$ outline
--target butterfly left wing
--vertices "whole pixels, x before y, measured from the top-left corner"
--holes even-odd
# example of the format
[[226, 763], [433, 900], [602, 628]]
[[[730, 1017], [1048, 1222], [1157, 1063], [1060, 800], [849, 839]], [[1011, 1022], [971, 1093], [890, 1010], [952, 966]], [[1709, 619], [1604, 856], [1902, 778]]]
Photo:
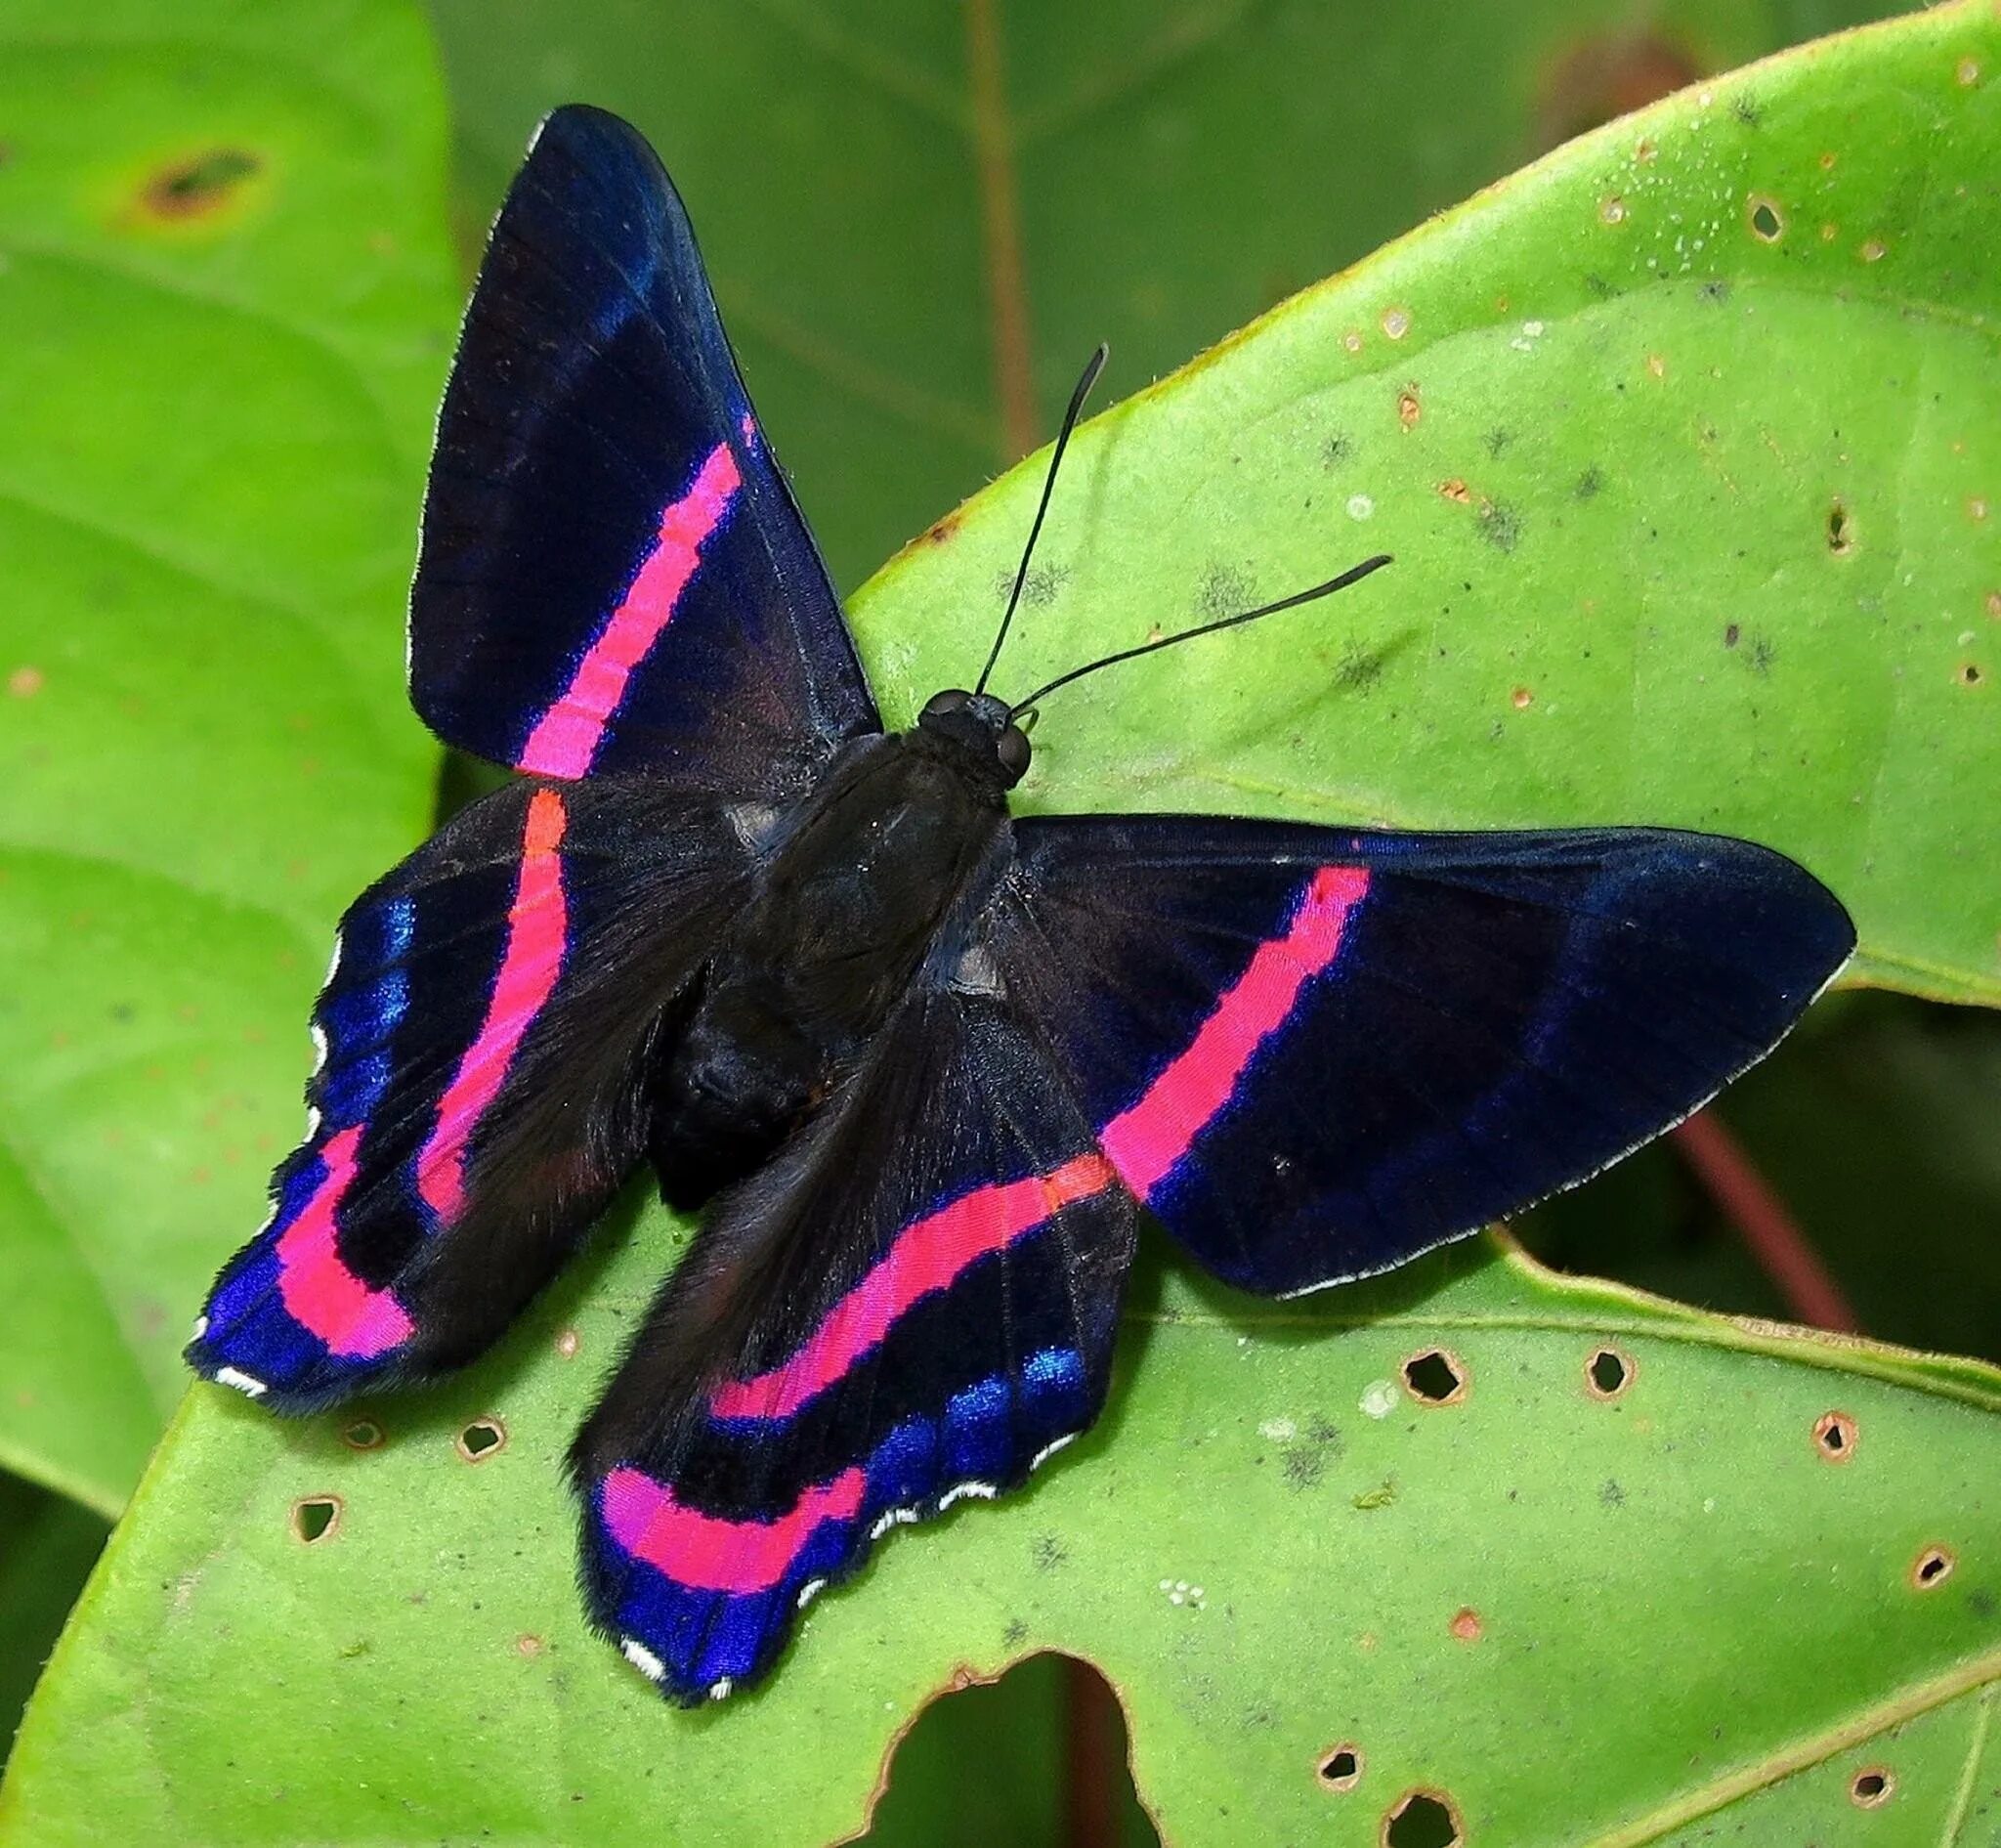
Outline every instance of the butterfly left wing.
[[634, 128], [603, 110], [573, 105], [544, 121], [495, 222], [440, 415], [410, 611], [410, 694], [419, 714], [446, 741], [493, 761], [555, 779], [642, 771], [737, 796], [804, 786], [843, 740], [881, 728], [819, 552], [749, 406], [683, 206], [657, 155]]
[[685, 1703], [720, 1697], [765, 1673], [814, 1594], [850, 1573], [889, 1527], [1017, 1487], [1045, 1456], [1092, 1423], [1105, 1396], [1116, 1320], [1136, 1215], [1038, 1038], [983, 976], [965, 987], [925, 980], [854, 1078], [770, 1168], [717, 1202], [576, 1443], [573, 1461], [583, 1507], [583, 1582], [592, 1618], [666, 1695]]
[[1585, 1178], [1685, 1116], [1775, 1044], [1852, 952], [1852, 924], [1829, 892], [1790, 859], [1738, 839], [1641, 828], [1539, 834], [1391, 835], [1213, 817], [1035, 818], [1015, 824], [1020, 857], [990, 921], [992, 953], [1015, 1000], [1049, 1039], [1113, 1168], [1186, 1248], [1230, 1283], [1283, 1295], [1380, 1271]]
[[486, 1348], [570, 1254], [643, 1153], [648, 1120], [642, 1078], [650, 1046], [742, 894], [746, 850], [722, 806], [666, 790], [595, 780], [582, 784], [514, 783], [471, 805], [359, 898], [346, 914], [313, 1024], [320, 1057], [308, 1089], [309, 1137], [274, 1176], [272, 1219], [218, 1277], [186, 1356], [198, 1372], [286, 1412], [315, 1410], [363, 1391], [404, 1385], [464, 1362]]

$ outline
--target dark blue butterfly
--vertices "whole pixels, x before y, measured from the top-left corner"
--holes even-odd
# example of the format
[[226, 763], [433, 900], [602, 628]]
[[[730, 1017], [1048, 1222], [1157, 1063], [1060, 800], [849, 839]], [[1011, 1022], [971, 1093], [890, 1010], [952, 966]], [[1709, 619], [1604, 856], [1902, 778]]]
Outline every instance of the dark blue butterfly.
[[813, 1594], [851, 1572], [888, 1526], [1012, 1489], [1099, 1412], [1137, 1222], [1148, 1211], [1203, 1265], [1247, 1291], [1292, 1294], [1384, 1269], [1589, 1175], [1684, 1115], [1774, 1045], [1852, 948], [1841, 905], [1790, 860], [1737, 840], [1652, 830], [1415, 836], [1194, 816], [1010, 818], [1006, 795], [1029, 760], [1015, 708], [986, 694], [941, 693], [909, 733], [884, 735], [823, 565], [745, 398], [678, 198], [643, 139], [604, 112], [567, 107], [546, 121], [495, 227], [442, 414], [411, 612], [411, 699], [442, 739], [523, 774], [462, 814], [354, 904], [319, 1007], [309, 1139], [277, 1172], [273, 1220], [221, 1274], [188, 1355], [200, 1372], [289, 1413], [425, 1379], [480, 1354], [567, 1259], [630, 1173], [649, 1158], [669, 1200], [708, 1214], [574, 1449], [591, 1617], [668, 1696], [693, 1702], [763, 1675]]

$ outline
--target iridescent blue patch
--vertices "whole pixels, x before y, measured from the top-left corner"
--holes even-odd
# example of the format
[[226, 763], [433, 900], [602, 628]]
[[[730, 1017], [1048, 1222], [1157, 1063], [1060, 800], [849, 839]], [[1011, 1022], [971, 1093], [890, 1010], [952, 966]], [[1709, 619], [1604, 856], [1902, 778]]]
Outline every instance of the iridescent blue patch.
[[947, 1474], [955, 1483], [969, 1480], [997, 1480], [1006, 1475], [1013, 1450], [1010, 1414], [1012, 1394], [1004, 1376], [992, 1376], [954, 1396], [948, 1403], [945, 1425]]

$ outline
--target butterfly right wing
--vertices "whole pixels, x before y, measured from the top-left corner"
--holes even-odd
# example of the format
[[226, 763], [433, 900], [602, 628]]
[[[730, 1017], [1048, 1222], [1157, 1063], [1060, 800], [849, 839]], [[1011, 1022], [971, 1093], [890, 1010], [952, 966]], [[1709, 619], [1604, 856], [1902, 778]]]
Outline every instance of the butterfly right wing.
[[745, 889], [748, 854], [724, 805], [648, 787], [596, 780], [584, 784], [514, 783], [467, 808], [350, 907], [313, 1021], [320, 1058], [308, 1090], [309, 1137], [274, 1177], [272, 1219], [218, 1277], [186, 1356], [196, 1371], [284, 1411], [313, 1411], [362, 1391], [403, 1385], [465, 1362], [487, 1347], [573, 1251], [644, 1152], [646, 1055]]
[[1047, 1035], [1116, 1171], [1189, 1252], [1238, 1288], [1284, 1295], [1383, 1270], [1585, 1179], [1690, 1113], [1778, 1042], [1853, 949], [1853, 925], [1830, 891], [1785, 856], [1739, 839], [1644, 828], [1482, 834], [1395, 834], [1219, 817], [1144, 815], [1033, 818], [1016, 824], [1019, 858], [996, 907], [992, 951], [1023, 1007]]
[[642, 772], [702, 789], [799, 793], [843, 741], [881, 727], [816, 545], [758, 426], [718, 317], [685, 211], [657, 155], [634, 128], [600, 109], [569, 106], [546, 118], [495, 222], [441, 411], [410, 613], [410, 694], [418, 712], [443, 739], [486, 758], [552, 779]]

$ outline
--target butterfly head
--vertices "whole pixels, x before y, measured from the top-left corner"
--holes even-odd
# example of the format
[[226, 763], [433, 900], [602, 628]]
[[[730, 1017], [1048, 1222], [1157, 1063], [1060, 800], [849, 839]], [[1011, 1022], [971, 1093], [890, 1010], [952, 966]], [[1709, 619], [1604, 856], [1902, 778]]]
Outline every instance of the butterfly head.
[[919, 713], [918, 728], [930, 736], [949, 739], [974, 755], [983, 768], [990, 767], [1002, 789], [1013, 788], [1028, 768], [1031, 756], [1028, 736], [1014, 720], [1008, 703], [988, 694], [950, 689], [934, 695]]

